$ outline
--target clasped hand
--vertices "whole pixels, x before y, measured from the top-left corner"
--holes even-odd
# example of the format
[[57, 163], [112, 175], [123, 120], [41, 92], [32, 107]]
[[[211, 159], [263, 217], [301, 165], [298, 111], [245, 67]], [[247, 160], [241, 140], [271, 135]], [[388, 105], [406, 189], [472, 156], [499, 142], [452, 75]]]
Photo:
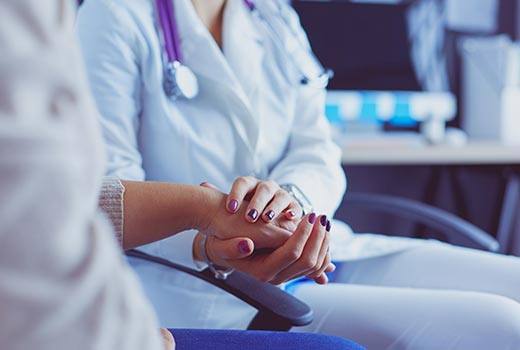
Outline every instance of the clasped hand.
[[[241, 177], [235, 181], [229, 195], [225, 196], [212, 185], [205, 183], [201, 185], [212, 190], [215, 196], [222, 196], [219, 207], [210, 215], [205, 228], [201, 230], [196, 240], [201, 240], [203, 234], [208, 235], [206, 242], [206, 254], [212, 263], [226, 268], [231, 267], [269, 283], [278, 284], [299, 277], [306, 276], [321, 284], [329, 282], [325, 273], [334, 271], [329, 251], [330, 233], [330, 222], [325, 215], [318, 215], [311, 213], [301, 218], [302, 210], [297, 202], [273, 181], [261, 181], [251, 177]], [[194, 253], [196, 258], [202, 255], [195, 248]]]

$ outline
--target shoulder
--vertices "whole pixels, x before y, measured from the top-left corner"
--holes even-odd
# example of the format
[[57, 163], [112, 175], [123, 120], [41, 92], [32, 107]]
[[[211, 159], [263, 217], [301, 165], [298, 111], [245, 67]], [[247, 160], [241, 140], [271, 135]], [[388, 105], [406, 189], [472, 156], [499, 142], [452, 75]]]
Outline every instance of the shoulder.
[[308, 43], [308, 39], [304, 29], [301, 24], [299, 15], [287, 0], [275, 0], [271, 1], [257, 1], [257, 6], [262, 13], [268, 20], [272, 20], [276, 17], [283, 20], [288, 35], [292, 36], [297, 35], [302, 43]]
[[88, 49], [93, 55], [101, 48], [110, 48], [111, 51], [116, 47], [120, 49], [123, 47], [135, 56], [145, 55], [150, 46], [149, 42], [156, 35], [153, 17], [153, 2], [149, 0], [86, 0], [79, 10], [77, 18], [77, 30], [81, 46]]

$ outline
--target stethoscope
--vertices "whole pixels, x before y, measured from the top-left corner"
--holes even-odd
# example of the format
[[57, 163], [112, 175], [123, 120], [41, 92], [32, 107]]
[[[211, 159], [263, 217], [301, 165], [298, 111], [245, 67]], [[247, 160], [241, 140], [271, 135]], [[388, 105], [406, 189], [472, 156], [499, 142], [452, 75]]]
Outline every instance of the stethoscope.
[[[163, 48], [164, 80], [163, 84], [165, 93], [170, 99], [175, 100], [180, 98], [191, 99], [197, 96], [199, 89], [198, 80], [192, 70], [183, 63], [183, 58], [180, 46], [180, 42], [173, 0], [156, 0], [157, 21]], [[292, 38], [296, 43], [289, 52], [284, 42], [284, 38], [275, 24], [270, 22], [259, 10], [254, 0], [243, 0], [244, 4], [251, 14], [265, 24], [267, 32], [277, 47], [296, 68], [300, 76], [299, 80], [294, 78], [299, 84], [312, 86], [321, 89], [326, 87], [333, 74], [332, 70], [324, 68], [308, 46], [302, 42], [300, 36], [289, 22], [288, 17], [284, 15], [284, 9], [278, 3], [278, 15], [274, 20], [278, 21], [277, 25], [282, 25], [290, 29]]]

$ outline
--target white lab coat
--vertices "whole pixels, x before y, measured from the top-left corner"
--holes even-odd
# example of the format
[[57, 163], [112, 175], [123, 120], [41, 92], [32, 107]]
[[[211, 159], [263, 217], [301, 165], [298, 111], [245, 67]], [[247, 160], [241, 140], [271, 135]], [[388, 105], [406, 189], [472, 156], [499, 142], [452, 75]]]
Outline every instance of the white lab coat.
[[[324, 90], [290, 84], [282, 71], [295, 69], [274, 45], [261, 23], [254, 20], [241, 0], [228, 0], [224, 15], [222, 52], [200, 20], [189, 0], [174, 0], [184, 61], [198, 77], [200, 94], [192, 101], [180, 100], [173, 102], [166, 97], [162, 88], [163, 75], [162, 52], [153, 18], [153, 2], [149, 0], [88, 0], [78, 13], [78, 30], [94, 95], [102, 115], [102, 124], [108, 150], [108, 173], [124, 179], [165, 181], [196, 184], [207, 180], [226, 191], [238, 175], [253, 175], [262, 179], [273, 179], [281, 184], [288, 183], [296, 184], [311, 200], [317, 212], [332, 214], [339, 204], [345, 190], [345, 178], [340, 165], [340, 151], [330, 138], [328, 124], [324, 115]], [[161, 323], [168, 326], [195, 327], [244, 327], [253, 312], [225, 293], [185, 275], [147, 263], [132, 261], [158, 311]], [[196, 268], [192, 258], [192, 242], [195, 232], [188, 232], [147, 246], [146, 251]], [[295, 28], [304, 35], [294, 15]], [[262, 7], [271, 2], [258, 2]]]

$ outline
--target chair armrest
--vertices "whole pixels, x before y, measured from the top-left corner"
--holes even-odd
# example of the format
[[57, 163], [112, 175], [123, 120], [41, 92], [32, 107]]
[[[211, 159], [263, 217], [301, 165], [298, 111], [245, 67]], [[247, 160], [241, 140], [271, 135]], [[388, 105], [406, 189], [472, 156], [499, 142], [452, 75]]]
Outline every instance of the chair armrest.
[[438, 230], [448, 236], [450, 240], [468, 244], [475, 247], [494, 252], [499, 251], [499, 243], [490, 235], [481, 229], [474, 225], [444, 210], [416, 201], [404, 198], [385, 195], [358, 193], [351, 193], [346, 196], [347, 205], [351, 206], [364, 207], [374, 210], [389, 213], [407, 219], [424, 224], [431, 228]]
[[215, 278], [213, 273], [206, 269], [202, 271], [198, 271], [170, 261], [135, 250], [130, 250], [125, 253], [128, 256], [145, 260], [178, 270], [203, 280], [233, 295], [258, 310], [257, 314], [249, 325], [248, 329], [253, 330], [263, 330], [286, 331], [295, 326], [304, 326], [310, 324], [313, 320], [313, 313], [309, 306], [298, 299], [279, 288], [268, 283], [262, 282], [246, 274], [236, 271], [229, 276], [226, 280], [220, 280]]

